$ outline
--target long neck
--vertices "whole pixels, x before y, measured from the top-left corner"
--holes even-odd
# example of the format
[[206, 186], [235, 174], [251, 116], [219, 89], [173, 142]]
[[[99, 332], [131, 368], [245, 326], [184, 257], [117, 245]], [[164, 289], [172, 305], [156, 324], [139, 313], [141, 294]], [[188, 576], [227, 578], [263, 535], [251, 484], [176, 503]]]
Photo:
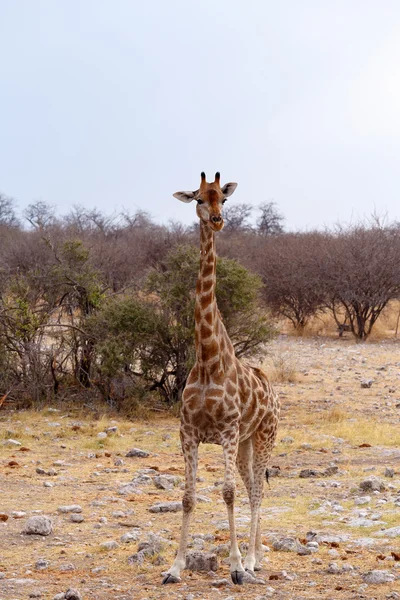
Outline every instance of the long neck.
[[215, 293], [216, 283], [216, 256], [214, 232], [200, 220], [200, 267], [196, 290], [195, 321], [196, 326], [195, 333], [197, 361], [201, 364], [205, 365], [214, 364], [219, 358], [220, 354], [220, 349], [221, 333], [224, 328], [220, 318], [217, 306]]

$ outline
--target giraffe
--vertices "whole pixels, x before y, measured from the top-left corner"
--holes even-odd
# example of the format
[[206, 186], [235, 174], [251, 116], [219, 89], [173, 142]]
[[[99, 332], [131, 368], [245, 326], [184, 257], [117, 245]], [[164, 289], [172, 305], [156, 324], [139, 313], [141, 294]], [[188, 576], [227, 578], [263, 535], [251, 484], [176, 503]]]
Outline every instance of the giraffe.
[[[200, 188], [192, 192], [176, 192], [173, 196], [184, 202], [197, 201], [196, 213], [200, 220], [200, 268], [196, 288], [195, 315], [195, 333], [196, 361], [189, 375], [182, 399], [180, 436], [185, 465], [185, 488], [183, 498], [183, 515], [180, 542], [176, 558], [163, 580], [164, 584], [180, 582], [180, 571], [185, 568], [185, 556], [188, 539], [190, 519], [196, 503], [196, 475], [198, 463], [198, 447], [200, 443], [214, 443], [222, 446], [225, 466], [225, 474], [223, 486], [223, 498], [226, 504], [230, 531], [230, 570], [233, 583], [242, 585], [245, 571], [259, 570], [262, 557], [262, 550], [260, 526], [260, 512], [266, 468], [275, 441], [279, 416], [279, 400], [263, 371], [240, 361], [235, 355], [233, 345], [227, 333], [217, 306], [215, 293], [216, 281], [216, 257], [214, 233], [222, 230], [224, 222], [221, 213], [223, 203], [235, 190], [238, 184], [230, 182], [220, 187], [220, 173], [216, 173], [214, 182], [208, 184], [202, 171]], [[249, 549], [243, 564], [237, 541], [234, 514], [235, 490], [235, 463], [245, 485], [250, 501], [251, 519]]]

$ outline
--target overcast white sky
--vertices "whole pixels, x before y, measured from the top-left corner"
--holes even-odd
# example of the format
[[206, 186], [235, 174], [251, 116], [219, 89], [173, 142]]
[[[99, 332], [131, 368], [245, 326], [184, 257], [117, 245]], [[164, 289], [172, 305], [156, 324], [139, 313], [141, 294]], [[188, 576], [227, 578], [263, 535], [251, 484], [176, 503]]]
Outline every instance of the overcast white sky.
[[387, 0], [0, 0], [0, 191], [17, 199], [20, 209], [38, 198], [55, 205], [64, 214], [75, 203], [109, 212], [120, 208], [148, 210], [158, 222], [174, 219], [190, 224], [195, 218], [193, 206], [180, 203], [170, 195], [177, 190], [197, 189], [202, 169], [211, 177], [219, 169], [222, 181], [238, 181], [239, 187], [230, 201], [257, 204], [273, 199], [286, 217], [288, 228], [300, 229], [318, 227], [371, 214], [374, 210], [400, 221], [400, 1]]

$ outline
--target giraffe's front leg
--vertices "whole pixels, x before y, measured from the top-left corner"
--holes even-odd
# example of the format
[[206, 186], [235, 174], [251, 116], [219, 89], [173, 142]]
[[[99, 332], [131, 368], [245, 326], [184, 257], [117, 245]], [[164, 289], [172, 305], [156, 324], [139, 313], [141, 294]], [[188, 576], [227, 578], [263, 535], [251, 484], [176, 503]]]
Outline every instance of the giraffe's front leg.
[[233, 444], [224, 445], [225, 471], [225, 478], [223, 488], [223, 497], [227, 507], [228, 517], [230, 532], [230, 567], [231, 577], [234, 584], [242, 585], [245, 571], [242, 564], [241, 555], [238, 545], [237, 540], [234, 512], [234, 507], [236, 487], [235, 480], [235, 465], [238, 449], [237, 442]]
[[185, 462], [185, 489], [182, 502], [183, 508], [183, 514], [180, 543], [177, 555], [171, 568], [169, 569], [162, 582], [164, 584], [180, 582], [180, 576], [181, 570], [185, 568], [186, 558], [186, 551], [189, 531], [190, 519], [196, 503], [196, 477], [198, 461], [198, 443], [182, 438], [182, 446]]

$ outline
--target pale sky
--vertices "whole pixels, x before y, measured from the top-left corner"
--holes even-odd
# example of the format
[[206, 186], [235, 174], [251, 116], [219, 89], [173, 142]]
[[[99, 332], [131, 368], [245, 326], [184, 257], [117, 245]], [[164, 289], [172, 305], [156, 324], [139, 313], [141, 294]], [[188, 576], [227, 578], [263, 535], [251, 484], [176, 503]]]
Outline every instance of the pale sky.
[[20, 210], [36, 199], [55, 205], [61, 215], [77, 204], [111, 213], [122, 208], [147, 210], [159, 223], [174, 219], [190, 224], [195, 218], [194, 206], [182, 204], [171, 196], [174, 191], [197, 189], [202, 169], [211, 177], [219, 169], [223, 183], [236, 180], [239, 188], [228, 201], [254, 204], [274, 199], [291, 229], [312, 228], [355, 219], [378, 212], [400, 221], [400, 0], [0, 0], [0, 191], [17, 199]]

